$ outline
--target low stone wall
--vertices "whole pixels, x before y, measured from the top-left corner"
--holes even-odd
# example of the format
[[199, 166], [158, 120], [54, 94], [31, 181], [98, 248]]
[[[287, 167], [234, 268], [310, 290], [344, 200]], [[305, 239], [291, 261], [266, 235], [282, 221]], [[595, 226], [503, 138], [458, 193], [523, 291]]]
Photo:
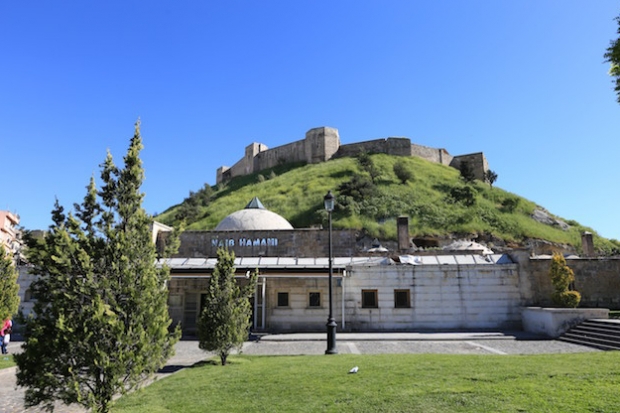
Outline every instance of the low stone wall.
[[[579, 307], [584, 307], [620, 309], [620, 258], [567, 258], [566, 263], [573, 270], [575, 277], [575, 289], [580, 293], [582, 298]], [[524, 297], [524, 305], [548, 307], [552, 306], [551, 297], [553, 287], [549, 275], [551, 258], [531, 258], [528, 251], [516, 251], [509, 254], [511, 258], [519, 263], [520, 271], [523, 275], [522, 286]]]
[[588, 319], [608, 319], [608, 309], [594, 308], [596, 309], [586, 308], [551, 308], [529, 307], [522, 310], [523, 331], [544, 335], [550, 338], [557, 338], [573, 327]]

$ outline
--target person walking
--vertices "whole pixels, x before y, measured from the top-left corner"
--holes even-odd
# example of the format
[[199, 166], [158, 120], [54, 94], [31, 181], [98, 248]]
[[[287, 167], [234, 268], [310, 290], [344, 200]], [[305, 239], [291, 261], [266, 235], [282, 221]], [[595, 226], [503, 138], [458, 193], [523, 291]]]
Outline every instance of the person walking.
[[3, 323], [2, 327], [0, 329], [0, 345], [2, 354], [8, 354], [7, 346], [10, 340], [10, 335], [12, 332], [12, 326], [13, 324], [11, 320], [7, 318]]

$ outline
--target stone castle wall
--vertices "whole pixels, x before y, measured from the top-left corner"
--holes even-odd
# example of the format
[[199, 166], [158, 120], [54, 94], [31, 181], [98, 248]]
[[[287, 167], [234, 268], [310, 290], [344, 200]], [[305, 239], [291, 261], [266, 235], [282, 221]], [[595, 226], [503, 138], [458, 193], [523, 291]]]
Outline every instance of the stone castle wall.
[[224, 182], [233, 178], [258, 172], [286, 163], [303, 162], [311, 164], [323, 162], [334, 158], [357, 156], [360, 152], [375, 153], [381, 153], [400, 156], [417, 156], [429, 161], [458, 168], [464, 162], [468, 162], [472, 168], [477, 179], [484, 180], [484, 174], [488, 168], [488, 164], [482, 152], [466, 155], [452, 156], [444, 149], [433, 148], [414, 144], [407, 138], [392, 137], [361, 142], [351, 144], [341, 145], [337, 128], [320, 127], [309, 130], [306, 134], [305, 139], [297, 141], [271, 149], [261, 143], [253, 143], [246, 148], [244, 157], [231, 167], [223, 166], [217, 169], [216, 183]]
[[420, 145], [412, 144], [411, 147], [411, 156], [416, 156], [427, 160], [432, 162], [439, 163], [445, 165], [450, 165], [452, 161], [453, 156], [448, 153], [445, 149], [438, 149]]
[[341, 145], [335, 157], [353, 157], [358, 155], [362, 152], [366, 152], [370, 154], [375, 153], [383, 153], [391, 155], [404, 156], [412, 156], [411, 143], [408, 138], [399, 138], [392, 137], [384, 139], [379, 139], [351, 144]]

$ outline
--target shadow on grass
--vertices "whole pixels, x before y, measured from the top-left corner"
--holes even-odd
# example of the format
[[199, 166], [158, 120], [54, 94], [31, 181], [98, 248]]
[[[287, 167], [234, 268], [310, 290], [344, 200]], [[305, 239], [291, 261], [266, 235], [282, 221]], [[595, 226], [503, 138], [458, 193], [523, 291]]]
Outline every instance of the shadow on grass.
[[203, 360], [193, 364], [190, 368], [195, 368], [207, 366], [220, 366], [220, 362], [214, 359], [210, 360]]
[[188, 367], [189, 366], [183, 365], [166, 365], [158, 371], [158, 373], [167, 374], [175, 373], [176, 372]]

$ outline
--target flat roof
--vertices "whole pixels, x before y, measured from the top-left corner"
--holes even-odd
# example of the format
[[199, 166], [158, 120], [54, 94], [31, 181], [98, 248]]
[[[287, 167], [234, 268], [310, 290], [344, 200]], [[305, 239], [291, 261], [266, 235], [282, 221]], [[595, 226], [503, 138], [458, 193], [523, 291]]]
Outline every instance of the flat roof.
[[[514, 264], [507, 254], [471, 255], [466, 254], [456, 255], [426, 255], [422, 256], [404, 255], [389, 257], [374, 257], [370, 256], [358, 257], [333, 257], [332, 267], [338, 269], [345, 269], [350, 266], [399, 265], [481, 265]], [[236, 257], [234, 263], [235, 267], [247, 269], [295, 269], [299, 270], [308, 269], [327, 269], [329, 265], [329, 257], [304, 258], [288, 257]], [[172, 270], [206, 270], [213, 269], [217, 263], [217, 258], [169, 258], [158, 260], [161, 265], [165, 264]]]

